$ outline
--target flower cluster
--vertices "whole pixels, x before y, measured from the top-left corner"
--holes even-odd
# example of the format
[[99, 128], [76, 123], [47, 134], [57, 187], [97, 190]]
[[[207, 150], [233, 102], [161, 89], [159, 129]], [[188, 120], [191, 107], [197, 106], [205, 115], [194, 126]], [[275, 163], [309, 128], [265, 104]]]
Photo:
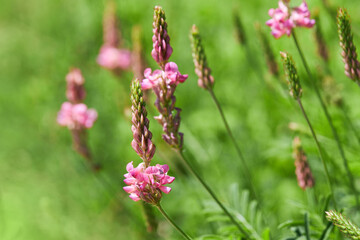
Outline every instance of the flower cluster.
[[74, 104], [73, 104], [69, 102], [64, 102], [61, 107], [61, 109], [58, 114], [57, 120], [60, 126], [66, 126], [70, 129], [76, 129], [91, 128], [97, 118], [97, 114], [96, 110], [92, 109], [88, 109], [86, 105], [82, 103]]
[[340, 41], [340, 45], [342, 49], [342, 53], [341, 54], [343, 58], [343, 62], [345, 63], [345, 73], [348, 77], [356, 82], [360, 85], [360, 64], [357, 58], [357, 54], [356, 47], [354, 44], [349, 15], [345, 9], [339, 8], [337, 18], [338, 32]]
[[310, 13], [307, 4], [304, 0], [298, 7], [290, 8], [287, 2], [280, 0], [278, 4], [278, 8], [274, 9], [270, 9], [268, 13], [271, 18], [265, 23], [270, 27], [272, 31], [272, 35], [276, 38], [280, 38], [283, 34], [290, 36], [293, 28], [298, 27], [302, 27], [311, 28], [315, 24], [315, 20], [310, 18]]
[[190, 36], [192, 44], [192, 52], [193, 60], [195, 67], [195, 72], [198, 77], [198, 85], [203, 88], [209, 90], [213, 88], [214, 83], [214, 79], [212, 75], [211, 74], [211, 70], [208, 66], [205, 53], [204, 48], [202, 44], [200, 35], [198, 29], [195, 24], [193, 25]]
[[176, 98], [175, 98], [174, 93], [176, 88], [179, 83], [183, 83], [188, 77], [188, 75], [183, 75], [179, 72], [177, 64], [173, 62], [167, 62], [172, 52], [172, 49], [169, 43], [170, 39], [167, 33], [167, 24], [165, 21], [165, 14], [161, 7], [156, 6], [154, 12], [154, 20], [153, 27], [154, 27], [153, 45], [152, 56], [161, 68], [152, 72], [153, 71], [149, 68], [144, 71], [145, 80], [143, 78], [141, 85], [143, 89], [152, 89], [157, 97], [155, 104], [160, 114], [156, 118], [163, 127], [164, 134], [163, 135], [163, 139], [172, 147], [176, 149], [181, 149], [183, 141], [183, 134], [179, 132], [180, 120], [180, 115], [181, 109], [175, 107]]
[[125, 179], [124, 181], [128, 186], [124, 187], [125, 191], [130, 194], [130, 198], [136, 201], [142, 200], [153, 205], [157, 205], [162, 197], [162, 193], [169, 193], [172, 188], [164, 186], [165, 184], [169, 184], [173, 182], [175, 178], [167, 175], [169, 168], [167, 165], [163, 165], [149, 166], [154, 155], [156, 148], [151, 140], [152, 134], [149, 129], [149, 121], [147, 117], [146, 105], [143, 99], [143, 93], [139, 82], [137, 79], [132, 82], [131, 90], [132, 110], [132, 124], [133, 140], [131, 144], [136, 153], [142, 158], [143, 162], [139, 164], [135, 169], [132, 162], [129, 163], [126, 168], [128, 173], [124, 175]]
[[162, 192], [168, 194], [171, 190], [171, 188], [163, 185], [169, 184], [173, 182], [175, 178], [167, 175], [169, 169], [168, 165], [160, 165], [145, 167], [145, 163], [140, 163], [135, 169], [133, 166], [133, 162], [131, 162], [127, 165], [126, 169], [128, 173], [124, 175], [125, 179], [124, 181], [128, 186], [123, 188], [126, 192], [130, 194], [130, 198], [135, 201], [142, 200], [153, 205], [157, 205], [161, 199], [162, 195]]
[[75, 68], [70, 70], [66, 77], [67, 86], [66, 95], [69, 101], [63, 103], [60, 110], [58, 114], [57, 121], [61, 126], [66, 126], [72, 130], [78, 130], [92, 127], [94, 123], [97, 118], [97, 114], [96, 110], [92, 109], [88, 109], [86, 105], [82, 101], [84, 100], [86, 93], [83, 85], [85, 81], [81, 73], [80, 69]]
[[314, 186], [315, 182], [309, 165], [307, 161], [307, 158], [303, 149], [301, 145], [300, 138], [296, 137], [293, 142], [293, 150], [294, 148], [293, 156], [295, 160], [295, 164], [296, 168], [295, 173], [296, 173], [299, 186], [304, 190], [307, 188], [311, 188]]
[[126, 49], [118, 48], [121, 46], [121, 42], [120, 33], [117, 27], [118, 23], [116, 18], [115, 9], [115, 5], [113, 1], [108, 1], [108, 4], [105, 10], [104, 18], [103, 22], [103, 26], [104, 34], [103, 32], [104, 41], [103, 45], [100, 49], [99, 54], [97, 58], [97, 63], [104, 68], [110, 70], [115, 71], [124, 70], [129, 68], [131, 64], [131, 52]]

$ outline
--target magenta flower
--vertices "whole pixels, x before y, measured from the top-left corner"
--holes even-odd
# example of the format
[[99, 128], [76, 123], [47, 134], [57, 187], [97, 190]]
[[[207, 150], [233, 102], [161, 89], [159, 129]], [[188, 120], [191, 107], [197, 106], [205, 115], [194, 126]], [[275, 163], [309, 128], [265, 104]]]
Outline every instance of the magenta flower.
[[272, 35], [276, 38], [280, 38], [281, 36], [285, 34], [289, 36], [290, 36], [292, 28], [293, 28], [293, 24], [289, 17], [290, 17], [289, 10], [287, 6], [280, 0], [278, 4], [279, 8], [275, 9], [270, 9], [268, 13], [269, 15], [272, 19], [269, 20], [265, 23], [270, 27], [272, 31]]
[[168, 165], [162, 165], [150, 166], [146, 168], [144, 162], [139, 164], [135, 169], [133, 166], [133, 161], [127, 164], [126, 171], [127, 169], [128, 173], [124, 175], [125, 179], [124, 182], [129, 186], [123, 187], [126, 192], [130, 194], [130, 198], [135, 201], [142, 200], [151, 204], [158, 204], [162, 196], [162, 192], [168, 194], [171, 190], [171, 188], [163, 185], [169, 184], [173, 182], [175, 178], [167, 175], [169, 169]]
[[58, 114], [57, 121], [61, 126], [66, 126], [70, 129], [78, 129], [91, 128], [97, 117], [98, 116], [96, 110], [92, 109], [88, 109], [86, 105], [82, 103], [78, 104], [73, 104], [69, 102], [64, 102], [61, 107], [61, 109]]
[[315, 22], [315, 20], [314, 19], [310, 19], [310, 12], [308, 9], [307, 3], [304, 0], [299, 7], [294, 7], [291, 13], [291, 19], [296, 26], [310, 28], [314, 26]]
[[70, 102], [74, 103], [78, 103], [84, 100], [86, 94], [83, 84], [84, 86], [85, 81], [84, 77], [82, 75], [81, 70], [77, 68], [72, 68], [66, 77], [67, 87], [66, 92], [66, 96]]
[[144, 73], [145, 79], [144, 78], [141, 84], [142, 88], [143, 89], [150, 89], [156, 86], [165, 80], [167, 86], [168, 85], [178, 85], [176, 84], [182, 83], [188, 78], [187, 74], [183, 75], [179, 72], [177, 64], [173, 62], [166, 63], [165, 70], [165, 71], [160, 70], [156, 70], [152, 73], [150, 68], [145, 69]]
[[279, 7], [276, 9], [270, 9], [268, 13], [271, 18], [266, 23], [271, 29], [271, 33], [275, 38], [279, 38], [285, 34], [290, 36], [293, 28], [298, 27], [304, 27], [311, 28], [315, 24], [315, 20], [310, 19], [310, 13], [307, 5], [304, 0], [299, 7], [289, 8], [286, 3], [280, 0], [278, 4]]
[[100, 52], [97, 59], [97, 63], [101, 66], [107, 69], [111, 70], [120, 69], [124, 70], [129, 68], [131, 64], [131, 53], [129, 50], [123, 49], [119, 49], [115, 47], [105, 45], [101, 47]]

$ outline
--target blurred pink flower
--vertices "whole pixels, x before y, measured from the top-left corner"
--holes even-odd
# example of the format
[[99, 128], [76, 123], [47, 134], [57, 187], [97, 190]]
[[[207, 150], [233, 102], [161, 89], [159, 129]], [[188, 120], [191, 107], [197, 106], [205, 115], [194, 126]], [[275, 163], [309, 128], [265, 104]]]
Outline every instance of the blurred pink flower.
[[144, 78], [141, 84], [143, 90], [152, 88], [160, 83], [164, 79], [166, 80], [166, 84], [169, 85], [177, 84], [182, 83], [188, 78], [187, 74], [183, 75], [179, 72], [177, 64], [173, 62], [166, 63], [165, 70], [165, 71], [160, 70], [156, 70], [152, 73], [150, 68], [145, 69], [144, 73], [145, 79]]
[[133, 166], [133, 161], [127, 164], [126, 171], [127, 169], [128, 173], [124, 175], [125, 179], [124, 181], [128, 186], [122, 188], [126, 191], [125, 192], [129, 193], [132, 200], [137, 201], [142, 200], [151, 204], [157, 204], [160, 200], [162, 196], [162, 192], [168, 194], [172, 189], [163, 185], [168, 184], [173, 182], [175, 178], [167, 175], [169, 169], [168, 165], [162, 165], [150, 166], [146, 168], [144, 162], [139, 164], [135, 169]]
[[278, 8], [274, 9], [270, 9], [268, 13], [271, 18], [266, 23], [271, 29], [271, 33], [275, 38], [279, 38], [285, 34], [290, 36], [293, 28], [298, 27], [304, 27], [311, 28], [315, 24], [315, 20], [310, 19], [310, 13], [307, 5], [304, 0], [299, 7], [290, 8], [286, 5], [289, 3], [285, 3], [281, 0], [278, 3]]
[[290, 36], [293, 25], [292, 21], [289, 18], [289, 10], [287, 6], [280, 0], [278, 4], [279, 8], [275, 9], [270, 9], [268, 13], [269, 15], [272, 19], [269, 20], [265, 23], [270, 27], [272, 31], [272, 35], [276, 38], [280, 38], [282, 35], [286, 34]]
[[66, 96], [70, 102], [74, 103], [78, 103], [82, 101], [85, 98], [86, 94], [84, 87], [85, 80], [83, 76], [82, 75], [81, 70], [77, 68], [74, 68], [70, 70], [70, 71], [66, 76], [67, 87], [66, 92]]
[[88, 109], [86, 105], [82, 103], [78, 104], [73, 104], [69, 102], [64, 102], [61, 107], [61, 109], [58, 114], [57, 121], [61, 126], [66, 126], [70, 129], [76, 129], [91, 128], [97, 117], [98, 116], [96, 110], [92, 109]]
[[307, 3], [304, 0], [299, 7], [296, 7], [292, 9], [291, 15], [291, 19], [296, 26], [303, 27], [311, 28], [315, 24], [315, 20], [314, 19], [310, 19], [310, 13], [308, 9]]
[[129, 50], [123, 49], [119, 49], [115, 47], [105, 45], [101, 47], [100, 52], [97, 59], [97, 63], [101, 66], [107, 69], [112, 70], [119, 69], [117, 68], [124, 70], [129, 68], [131, 64], [131, 53]]

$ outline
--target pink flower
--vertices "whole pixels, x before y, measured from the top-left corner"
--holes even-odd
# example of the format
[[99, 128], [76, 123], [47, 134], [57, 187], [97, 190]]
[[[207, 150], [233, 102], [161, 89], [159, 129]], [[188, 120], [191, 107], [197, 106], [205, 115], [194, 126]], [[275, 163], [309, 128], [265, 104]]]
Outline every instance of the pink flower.
[[266, 22], [267, 25], [270, 26], [272, 35], [276, 38], [279, 38], [285, 34], [290, 36], [293, 28], [298, 27], [304, 27], [311, 28], [315, 24], [315, 20], [310, 19], [310, 13], [307, 5], [304, 0], [299, 7], [295, 7], [291, 9], [281, 0], [280, 0], [278, 4], [279, 7], [276, 9], [270, 9], [268, 13], [271, 19]]
[[69, 102], [64, 102], [61, 107], [61, 109], [58, 114], [57, 121], [61, 126], [66, 126], [70, 129], [75, 129], [90, 128], [94, 125], [93, 124], [97, 118], [97, 114], [96, 110], [92, 109], [88, 109], [86, 105], [82, 103], [78, 104], [73, 104]]
[[292, 21], [289, 18], [289, 11], [287, 6], [280, 0], [278, 4], [279, 8], [275, 9], [270, 9], [268, 13], [269, 15], [272, 19], [269, 20], [265, 23], [270, 27], [272, 31], [272, 35], [276, 38], [280, 38], [281, 36], [285, 34], [289, 36], [290, 36], [293, 25]]
[[315, 20], [314, 19], [310, 19], [310, 11], [309, 13], [308, 7], [305, 1], [303, 1], [301, 5], [298, 7], [293, 8], [291, 15], [291, 19], [296, 26], [303, 27], [311, 28], [315, 24]]
[[162, 81], [165, 80], [167, 85], [170, 85], [182, 83], [188, 78], [187, 74], [183, 75], [178, 71], [178, 67], [176, 63], [172, 62], [166, 63], [165, 70], [165, 71], [160, 70], [156, 70], [152, 73], [150, 68], [145, 69], [144, 73], [145, 79], [144, 78], [141, 84], [143, 90], [152, 88], [157, 85]]
[[84, 87], [85, 80], [79, 68], [72, 68], [66, 77], [67, 87], [66, 92], [66, 96], [70, 102], [74, 103], [78, 103], [82, 101], [85, 97], [86, 93]]
[[97, 63], [101, 66], [105, 68], [110, 70], [121, 69], [127, 69], [130, 67], [131, 63], [131, 53], [129, 50], [123, 49], [119, 49], [115, 47], [104, 45], [105, 46], [101, 47], [100, 52], [97, 59]]
[[123, 188], [126, 192], [130, 194], [129, 196], [132, 200], [137, 201], [142, 200], [147, 202], [151, 204], [157, 204], [160, 200], [162, 196], [162, 192], [168, 194], [172, 189], [163, 185], [168, 184], [173, 182], [175, 178], [167, 175], [169, 169], [168, 165], [162, 165], [150, 166], [146, 168], [144, 162], [139, 164], [135, 169], [133, 166], [133, 162], [131, 162], [127, 165], [126, 169], [128, 173], [124, 175], [125, 179], [124, 181], [128, 186]]

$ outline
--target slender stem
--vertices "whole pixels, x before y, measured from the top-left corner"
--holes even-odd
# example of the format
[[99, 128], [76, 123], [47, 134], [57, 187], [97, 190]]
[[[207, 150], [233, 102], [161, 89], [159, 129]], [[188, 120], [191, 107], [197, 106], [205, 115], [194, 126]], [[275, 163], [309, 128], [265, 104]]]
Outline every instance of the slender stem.
[[300, 47], [294, 31], [293, 30], [292, 34], [295, 44], [302, 60], [302, 62], [305, 68], [311, 83], [316, 93], [318, 99], [325, 114], [331, 128], [332, 132], [333, 135], [337, 144], [341, 157], [343, 160], [343, 164], [345, 168], [347, 175], [349, 179], [350, 186], [355, 196], [357, 206], [360, 207], [359, 196], [358, 198], [358, 193], [354, 184], [354, 178], [352, 174], [348, 165], [348, 161], [345, 156], [345, 154], [336, 129], [334, 125], [331, 117], [323, 100], [321, 96], [320, 91], [316, 84], [315, 80], [312, 75], [306, 61], [303, 53]]
[[309, 220], [308, 213], [306, 212], [304, 217], [305, 223], [305, 230], [306, 240], [311, 240], [310, 235]]
[[187, 235], [175, 222], [171, 219], [162, 207], [160, 203], [155, 206], [158, 208], [158, 209], [169, 223], [186, 239], [189, 240], [193, 239]]
[[212, 89], [209, 89], [209, 92], [212, 98], [216, 105], [226, 129], [229, 136], [232, 142], [235, 147], [237, 153], [242, 163], [243, 167], [243, 172], [247, 178], [250, 189], [256, 199], [258, 200], [257, 197], [255, 189], [252, 183], [252, 180], [250, 172], [244, 157], [238, 144], [237, 143], [235, 138], [233, 134], [227, 121], [222, 108]]
[[235, 219], [226, 208], [220, 201], [212, 190], [205, 182], [201, 177], [189, 163], [185, 156], [184, 155], [182, 150], [178, 150], [177, 152], [180, 156], [180, 158], [189, 170], [198, 180], [202, 185], [215, 201], [218, 205], [229, 218], [234, 225], [238, 228], [241, 233], [243, 233], [246, 238], [246, 239], [250, 239], [249, 234], [243, 228]]
[[360, 144], [360, 136], [351, 120], [346, 110], [346, 107], [344, 105], [340, 105], [342, 106], [340, 107], [343, 112], [345, 118], [348, 123], [348, 124], [352, 130], [359, 144]]
[[322, 149], [318, 140], [315, 132], [306, 113], [304, 108], [300, 99], [297, 99], [297, 101], [299, 105], [303, 115], [306, 120], [316, 144], [320, 157], [321, 160], [326, 174], [327, 180], [331, 193], [335, 208], [337, 208], [337, 206], [336, 202], [333, 188], [332, 183], [328, 169], [324, 158]]

